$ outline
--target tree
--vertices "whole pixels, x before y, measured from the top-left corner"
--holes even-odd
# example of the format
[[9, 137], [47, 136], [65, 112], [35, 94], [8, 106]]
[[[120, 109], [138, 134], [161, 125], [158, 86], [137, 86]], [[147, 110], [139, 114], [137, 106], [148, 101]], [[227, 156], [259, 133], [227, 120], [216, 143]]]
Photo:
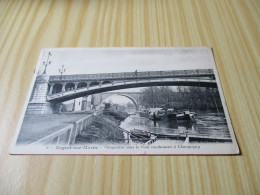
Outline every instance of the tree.
[[218, 110], [222, 108], [222, 106], [219, 94], [218, 89], [191, 86], [187, 87], [179, 86], [177, 88], [177, 92], [173, 91], [171, 87], [165, 86], [160, 87], [149, 87], [142, 90], [141, 99], [140, 103], [146, 107], [154, 107], [170, 105], [174, 105], [175, 108], [184, 109], [193, 109], [197, 110], [197, 109], [201, 110], [206, 109], [214, 109]]

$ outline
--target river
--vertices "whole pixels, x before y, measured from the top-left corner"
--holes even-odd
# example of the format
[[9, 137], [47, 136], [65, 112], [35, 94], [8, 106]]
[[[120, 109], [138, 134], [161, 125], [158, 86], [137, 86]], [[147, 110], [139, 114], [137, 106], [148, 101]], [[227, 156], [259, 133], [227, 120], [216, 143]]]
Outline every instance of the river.
[[154, 121], [150, 120], [146, 117], [142, 117], [137, 113], [133, 114], [128, 117], [121, 123], [120, 127], [129, 131], [135, 129], [143, 130], [152, 132], [157, 133], [169, 134], [180, 133], [184, 133], [190, 135], [199, 135], [217, 137], [221, 137], [230, 138], [230, 135], [226, 121], [224, 113], [208, 112], [207, 113], [203, 112], [198, 112], [196, 118], [196, 122], [194, 123], [187, 121], [171, 120], [166, 117], [162, 120]]

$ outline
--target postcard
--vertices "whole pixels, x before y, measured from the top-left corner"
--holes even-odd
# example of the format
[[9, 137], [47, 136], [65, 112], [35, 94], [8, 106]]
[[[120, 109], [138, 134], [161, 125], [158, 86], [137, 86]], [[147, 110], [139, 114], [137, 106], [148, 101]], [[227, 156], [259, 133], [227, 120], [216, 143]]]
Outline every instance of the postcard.
[[116, 48], [51, 48], [42, 50], [38, 62], [25, 105], [21, 115], [9, 154], [72, 154], [147, 155], [212, 155], [239, 154], [239, 150], [231, 122], [211, 48], [207, 47], [122, 47]]

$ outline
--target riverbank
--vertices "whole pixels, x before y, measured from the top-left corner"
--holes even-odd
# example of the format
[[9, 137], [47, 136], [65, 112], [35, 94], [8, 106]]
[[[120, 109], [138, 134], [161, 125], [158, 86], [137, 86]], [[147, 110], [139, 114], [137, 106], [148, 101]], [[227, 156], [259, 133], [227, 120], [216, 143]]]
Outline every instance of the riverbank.
[[79, 134], [76, 138], [76, 144], [93, 143], [124, 143], [125, 141], [125, 130], [119, 127], [121, 122], [128, 116], [126, 113], [119, 113], [112, 111], [110, 111], [106, 110], [108, 111], [103, 111], [95, 114], [93, 119], [90, 125], [89, 125], [82, 131]]

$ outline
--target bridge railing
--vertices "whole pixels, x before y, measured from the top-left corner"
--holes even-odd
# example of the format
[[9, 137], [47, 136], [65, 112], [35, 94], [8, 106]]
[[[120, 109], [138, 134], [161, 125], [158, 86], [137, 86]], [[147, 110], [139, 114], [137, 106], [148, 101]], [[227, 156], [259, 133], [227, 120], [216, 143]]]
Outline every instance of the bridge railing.
[[213, 69], [195, 69], [193, 70], [182, 70], [162, 71], [151, 71], [137, 72], [139, 71], [131, 72], [111, 73], [91, 74], [68, 75], [58, 76], [50, 76], [50, 82], [59, 81], [63, 81], [82, 80], [91, 80], [106, 79], [104, 80], [113, 79], [119, 79], [140, 78], [144, 78], [161, 77], [188, 76], [198, 76], [209, 75], [213, 75]]
[[74, 123], [67, 126], [63, 128], [58, 131], [51, 134], [39, 140], [32, 143], [32, 145], [39, 145], [37, 144], [44, 145], [70, 145], [75, 143], [76, 138], [78, 134], [82, 131], [91, 123], [93, 119], [93, 115], [92, 115], [85, 117], [74, 122]]
[[39, 145], [37, 144], [44, 145], [68, 145], [70, 141], [71, 135], [73, 134], [74, 126], [75, 125], [71, 124], [63, 128], [58, 131], [39, 140], [32, 143], [32, 145]]
[[100, 73], [99, 78], [109, 78], [113, 79], [118, 78], [137, 78], [135, 77], [142, 78], [158, 77], [177, 76], [192, 76], [205, 75], [209, 75], [214, 74], [212, 69], [203, 69], [197, 70], [185, 70], [167, 71], [153, 71], [137, 72], [133, 72], [115, 73], [107, 73], [101, 74]]

